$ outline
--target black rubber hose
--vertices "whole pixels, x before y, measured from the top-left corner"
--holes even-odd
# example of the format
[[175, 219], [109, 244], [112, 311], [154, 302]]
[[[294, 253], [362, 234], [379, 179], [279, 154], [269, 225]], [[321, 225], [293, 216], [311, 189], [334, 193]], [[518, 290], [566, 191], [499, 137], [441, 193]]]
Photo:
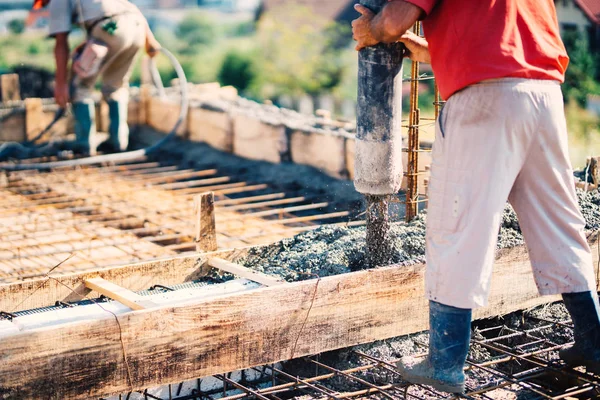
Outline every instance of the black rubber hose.
[[166, 143], [176, 136], [177, 131], [181, 124], [186, 119], [189, 106], [189, 101], [187, 80], [185, 74], [181, 65], [171, 52], [161, 47], [161, 52], [169, 59], [176, 72], [179, 81], [181, 92], [180, 114], [178, 119], [169, 134], [151, 146], [143, 149], [127, 152], [102, 155], [70, 160], [57, 161], [44, 163], [17, 164], [9, 163], [0, 163], [0, 169], [9, 171], [24, 170], [38, 170], [98, 164], [108, 162], [118, 162], [131, 161], [142, 158], [157, 151]]
[[29, 146], [16, 142], [7, 142], [0, 144], [0, 160], [11, 158], [23, 159], [33, 157], [51, 156], [57, 153], [58, 149], [55, 142], [50, 142], [40, 146]]

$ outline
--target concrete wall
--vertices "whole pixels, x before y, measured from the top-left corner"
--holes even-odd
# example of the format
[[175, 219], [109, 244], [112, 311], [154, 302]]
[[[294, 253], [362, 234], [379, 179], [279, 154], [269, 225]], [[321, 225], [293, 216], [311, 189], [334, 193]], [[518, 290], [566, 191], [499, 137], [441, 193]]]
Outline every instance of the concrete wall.
[[[187, 124], [180, 129], [188, 134], [188, 140], [206, 143], [219, 150], [232, 153], [248, 159], [269, 161], [273, 163], [290, 162], [312, 166], [329, 175], [337, 178], [354, 179], [354, 150], [355, 146], [353, 129], [349, 124], [315, 116], [303, 115], [294, 111], [256, 103], [232, 95], [225, 87], [220, 91], [212, 88], [208, 97], [205, 89], [201, 100], [191, 102]], [[146, 98], [139, 96], [132, 100], [131, 109], [137, 109], [138, 123], [145, 124], [158, 131], [165, 133], [170, 130], [178, 114], [178, 108], [171, 100], [162, 100], [157, 97]], [[426, 171], [431, 161], [430, 153], [419, 153], [419, 171]], [[419, 180], [420, 193], [424, 193], [428, 175], [427, 171]], [[200, 99], [199, 93], [191, 93], [191, 98]], [[403, 153], [405, 169], [407, 162], [407, 153]], [[144, 111], [144, 104], [148, 104], [147, 115]], [[403, 188], [407, 187], [404, 179]]]
[[349, 138], [339, 134], [327, 133], [321, 133], [297, 130], [291, 134], [290, 149], [292, 162], [300, 164], [311, 165], [321, 170], [334, 177], [345, 178], [349, 176], [345, 149], [347, 140], [354, 141], [354, 138]]
[[288, 142], [286, 136], [286, 130], [283, 124], [265, 122], [250, 115], [238, 114], [233, 116], [233, 153], [239, 156], [255, 160], [262, 160], [274, 163], [278, 163], [283, 160], [288, 150]]
[[[311, 166], [333, 177], [344, 179], [354, 179], [354, 152], [355, 146], [353, 124], [332, 120], [327, 116], [303, 115], [294, 111], [257, 103], [239, 97], [233, 88], [220, 88], [206, 85], [190, 85], [190, 105], [187, 118], [178, 129], [178, 136], [192, 141], [203, 142], [219, 150], [250, 159], [275, 163], [290, 162]], [[148, 125], [156, 131], [166, 134], [171, 131], [179, 117], [180, 109], [176, 88], [167, 88], [167, 96], [162, 98], [152, 94], [148, 87], [133, 89], [129, 107], [128, 121], [130, 125]], [[23, 141], [27, 139], [26, 126], [26, 113], [24, 107], [16, 107], [0, 119], [0, 141]], [[99, 103], [96, 114], [99, 131], [107, 131], [109, 123], [107, 105]], [[54, 138], [61, 138], [74, 131], [72, 118], [64, 118], [55, 127], [57, 134]], [[47, 125], [55, 114], [45, 106], [42, 114], [36, 114], [41, 126]], [[424, 171], [431, 161], [428, 153], [420, 153], [419, 170]], [[419, 186], [424, 188], [428, 175], [419, 178]], [[407, 161], [407, 153], [403, 153], [405, 168]]]
[[190, 114], [189, 139], [193, 141], [204, 142], [219, 150], [227, 152], [233, 152], [233, 118], [227, 112], [200, 108], [190, 108]]

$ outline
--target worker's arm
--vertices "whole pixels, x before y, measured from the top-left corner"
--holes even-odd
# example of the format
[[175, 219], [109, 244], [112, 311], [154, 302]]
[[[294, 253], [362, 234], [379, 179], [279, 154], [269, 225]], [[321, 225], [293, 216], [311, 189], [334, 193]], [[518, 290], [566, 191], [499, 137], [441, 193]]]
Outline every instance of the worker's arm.
[[[353, 33], [353, 37], [357, 42], [356, 50], [375, 45], [379, 43], [393, 43], [402, 40], [406, 33], [424, 13], [423, 9], [411, 3], [400, 0], [395, 0], [386, 4], [378, 14], [375, 14], [368, 8], [359, 4], [355, 5], [355, 9], [363, 15], [352, 22]], [[407, 41], [413, 38], [404, 38]]]
[[55, 39], [56, 39], [54, 52], [56, 64], [56, 69], [54, 95], [56, 102], [61, 108], [65, 108], [69, 100], [68, 68], [69, 53], [68, 34], [67, 32], [63, 33], [59, 33], [55, 35]]
[[146, 52], [150, 58], [154, 57], [157, 54], [161, 47], [160, 43], [157, 41], [155, 37], [150, 28], [148, 23], [146, 23], [146, 39], [145, 46]]

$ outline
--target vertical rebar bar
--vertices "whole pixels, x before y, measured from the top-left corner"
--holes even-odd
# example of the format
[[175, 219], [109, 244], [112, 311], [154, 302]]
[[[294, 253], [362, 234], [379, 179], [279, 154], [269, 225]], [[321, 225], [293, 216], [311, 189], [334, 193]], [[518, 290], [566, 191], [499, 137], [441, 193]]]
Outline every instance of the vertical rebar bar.
[[[407, 222], [411, 221], [418, 213], [418, 199], [419, 195], [418, 186], [418, 175], [419, 171], [418, 162], [420, 145], [419, 140], [420, 111], [418, 106], [419, 96], [419, 86], [418, 82], [419, 78], [419, 62], [412, 60], [411, 71], [411, 83], [410, 98], [409, 121], [407, 150], [408, 156], [407, 170], [406, 174], [407, 180], [406, 207], [405, 218]], [[413, 28], [415, 34], [420, 35], [420, 22], [417, 22]]]

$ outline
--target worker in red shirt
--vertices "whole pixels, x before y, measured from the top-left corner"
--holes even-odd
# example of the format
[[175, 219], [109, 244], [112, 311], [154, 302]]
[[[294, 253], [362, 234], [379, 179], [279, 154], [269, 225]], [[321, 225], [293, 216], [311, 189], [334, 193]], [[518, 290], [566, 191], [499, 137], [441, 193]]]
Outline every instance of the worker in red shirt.
[[[426, 243], [427, 257], [426, 294], [430, 302], [430, 341], [428, 357], [420, 361], [406, 356], [398, 364], [399, 372], [410, 382], [430, 385], [442, 391], [457, 393], [464, 392], [464, 368], [470, 339], [471, 309], [486, 305], [502, 212], [508, 199], [516, 211], [527, 244], [536, 283], [541, 295], [561, 294], [574, 323], [575, 345], [560, 351], [560, 357], [571, 366], [586, 366], [588, 372], [600, 373], [600, 314], [591, 254], [584, 231], [585, 222], [579, 210], [567, 146], [567, 133], [561, 87], [569, 59], [560, 38], [554, 2], [550, 0], [392, 0], [376, 15], [362, 5], [355, 8], [363, 15], [352, 23], [357, 50], [380, 43], [403, 42], [411, 59], [431, 63], [442, 97], [447, 101], [437, 121], [430, 180]], [[423, 20], [425, 39], [406, 31], [418, 20]]]

